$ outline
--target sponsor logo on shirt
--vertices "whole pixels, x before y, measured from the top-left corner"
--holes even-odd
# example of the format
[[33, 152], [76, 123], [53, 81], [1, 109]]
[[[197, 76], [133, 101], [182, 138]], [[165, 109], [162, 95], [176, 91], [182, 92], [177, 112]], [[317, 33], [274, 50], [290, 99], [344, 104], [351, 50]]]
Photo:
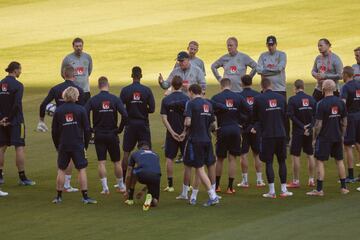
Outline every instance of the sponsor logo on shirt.
[[275, 68], [275, 64], [267, 64], [267, 68], [271, 69]]
[[85, 71], [84, 67], [76, 67], [75, 69], [76, 75], [83, 75]]
[[269, 105], [272, 109], [273, 108], [277, 107], [277, 99], [269, 99]]
[[331, 111], [332, 115], [337, 115], [338, 113], [338, 106], [332, 106]]
[[104, 110], [108, 110], [110, 107], [110, 101], [103, 101], [102, 103], [102, 107]]
[[235, 65], [231, 66], [230, 67], [230, 73], [236, 73], [237, 71], [237, 66], [233, 66]]
[[359, 98], [360, 98], [360, 89], [356, 90], [356, 97]]
[[254, 97], [250, 96], [246, 97], [246, 100], [249, 105], [253, 105], [254, 101]]
[[4, 92], [7, 92], [8, 88], [8, 84], [7, 83], [3, 83], [1, 86], [1, 90]]
[[209, 111], [209, 105], [207, 104], [203, 104], [203, 111], [206, 113], [210, 112]]
[[67, 113], [66, 115], [65, 113], [65, 118], [66, 122], [73, 122], [74, 118], [73, 117], [73, 113]]
[[303, 107], [305, 107], [309, 106], [309, 99], [305, 98], [304, 98], [303, 97], [302, 102]]
[[189, 86], [189, 80], [183, 80], [183, 86], [187, 86], [185, 87]]
[[139, 92], [134, 92], [133, 95], [133, 100], [138, 101], [139, 101], [141, 97], [141, 93]]
[[233, 99], [226, 99], [226, 107], [231, 108], [234, 106], [234, 102]]
[[319, 71], [321, 73], [325, 73], [327, 69], [326, 66], [322, 66], [324, 65], [320, 66]]

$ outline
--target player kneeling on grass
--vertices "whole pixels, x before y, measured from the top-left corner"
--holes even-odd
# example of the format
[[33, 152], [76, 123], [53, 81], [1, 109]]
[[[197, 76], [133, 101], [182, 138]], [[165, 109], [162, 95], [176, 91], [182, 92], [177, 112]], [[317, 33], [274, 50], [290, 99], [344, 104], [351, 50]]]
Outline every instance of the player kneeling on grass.
[[330, 155], [336, 160], [341, 186], [341, 193], [346, 195], [349, 191], [346, 187], [345, 176], [346, 178], [345, 168], [343, 158], [343, 150], [342, 146], [347, 124], [347, 115], [345, 103], [338, 97], [334, 96], [334, 92], [336, 88], [335, 82], [332, 80], [325, 80], [322, 85], [322, 89], [325, 97], [320, 101], [318, 102], [316, 112], [314, 130], [315, 157], [317, 161], [317, 186], [315, 190], [307, 193], [307, 195], [314, 196], [324, 196], [323, 187], [323, 183], [325, 172], [324, 161], [328, 160]]
[[52, 128], [52, 136], [54, 144], [58, 152], [58, 164], [57, 187], [57, 195], [53, 202], [57, 204], [62, 202], [62, 193], [64, 189], [65, 172], [71, 160], [73, 161], [76, 168], [79, 172], [79, 182], [83, 198], [82, 201], [86, 204], [92, 204], [97, 203], [97, 201], [88, 197], [86, 168], [88, 164], [85, 154], [86, 149], [87, 149], [90, 137], [90, 128], [85, 108], [75, 103], [78, 99], [79, 95], [79, 91], [73, 87], [68, 87], [63, 94], [63, 99], [65, 100], [65, 104], [57, 108], [53, 117]]
[[[105, 167], [107, 151], [109, 153], [110, 157], [114, 164], [118, 187], [117, 186], [117, 191], [122, 193], [126, 191], [123, 179], [123, 174], [120, 159], [120, 150], [118, 134], [122, 132], [128, 115], [121, 100], [117, 97], [109, 93], [109, 85], [107, 77], [100, 77], [98, 81], [98, 86], [100, 90], [100, 93], [90, 99], [85, 106], [90, 120], [90, 113], [92, 110], [92, 116], [93, 128], [95, 135], [95, 147], [99, 163], [98, 168], [99, 175], [103, 189], [101, 194], [108, 194], [110, 193], [107, 182], [106, 171], [106, 165]], [[123, 117], [120, 125], [118, 128], [118, 112]]]
[[266, 198], [276, 198], [274, 182], [275, 175], [274, 177], [273, 160], [275, 154], [279, 165], [279, 173], [281, 185], [281, 192], [280, 197], [288, 197], [294, 195], [287, 190], [286, 181], [287, 176], [286, 161], [286, 142], [285, 121], [286, 109], [285, 111], [286, 101], [284, 96], [272, 91], [271, 82], [268, 78], [263, 77], [261, 81], [261, 86], [263, 90], [263, 93], [255, 97], [253, 108], [253, 115], [254, 127], [251, 132], [256, 133], [260, 133], [261, 138], [260, 153], [260, 160], [266, 163], [266, 174], [269, 186], [269, 192], [262, 196]]
[[301, 79], [297, 79], [294, 84], [296, 94], [289, 99], [287, 113], [289, 117], [292, 121], [292, 139], [291, 143], [290, 152], [292, 156], [293, 172], [293, 178], [292, 182], [287, 185], [288, 188], [300, 188], [300, 157], [302, 149], [307, 155], [308, 159], [308, 169], [309, 175], [308, 186], [313, 187], [315, 186], [314, 180], [315, 168], [315, 161], [313, 156], [312, 135], [312, 130], [314, 122], [316, 103], [312, 96], [308, 95], [304, 92], [304, 83]]
[[147, 190], [146, 199], [143, 206], [143, 210], [146, 211], [151, 207], [156, 207], [159, 201], [160, 189], [161, 170], [160, 165], [160, 160], [158, 155], [150, 149], [150, 143], [144, 141], [138, 142], [138, 148], [139, 150], [131, 154], [128, 166], [126, 180], [126, 186], [128, 190], [125, 195], [128, 199], [124, 202], [129, 205], [133, 205], [135, 200], [133, 200], [136, 181], [147, 186], [143, 190], [143, 192]]

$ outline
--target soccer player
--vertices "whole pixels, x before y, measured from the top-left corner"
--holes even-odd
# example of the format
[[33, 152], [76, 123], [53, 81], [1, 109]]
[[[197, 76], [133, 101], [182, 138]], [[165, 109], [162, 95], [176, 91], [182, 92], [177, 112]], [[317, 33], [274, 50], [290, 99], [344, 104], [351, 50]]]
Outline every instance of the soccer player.
[[316, 104], [315, 100], [304, 92], [304, 81], [299, 79], [294, 82], [294, 87], [295, 95], [289, 98], [287, 113], [289, 117], [292, 121], [292, 139], [291, 143], [290, 152], [292, 159], [293, 178], [292, 182], [287, 185], [288, 188], [300, 188], [300, 157], [302, 149], [306, 153], [308, 160], [308, 171], [309, 177], [308, 182], [308, 186], [314, 187], [315, 185], [314, 179], [315, 169], [315, 161], [313, 155], [314, 150], [312, 144], [313, 141], [312, 136], [312, 128], [314, 124], [315, 114], [316, 108]]
[[352, 67], [354, 70], [354, 80], [360, 81], [360, 47], [359, 47], [355, 49], [354, 50], [355, 58], [357, 63], [352, 65]]
[[174, 68], [168, 77], [167, 80], [164, 80], [162, 75], [160, 72], [158, 79], [159, 85], [165, 90], [169, 88], [171, 84], [171, 80], [172, 80], [174, 76], [180, 76], [183, 80], [183, 91], [187, 92], [188, 89], [190, 85], [197, 83], [197, 84], [202, 85], [201, 86], [204, 92], [206, 88], [206, 83], [204, 73], [199, 67], [190, 63], [190, 57], [188, 53], [184, 51], [178, 53], [177, 58], [177, 62], [179, 65], [178, 67]]
[[264, 187], [265, 185], [262, 176], [262, 163], [259, 157], [260, 147], [260, 133], [253, 133], [250, 131], [252, 128], [252, 109], [255, 97], [260, 94], [260, 93], [252, 89], [252, 77], [249, 75], [244, 75], [241, 79], [243, 90], [240, 94], [242, 96], [246, 99], [246, 103], [247, 103], [251, 110], [251, 111], [247, 119], [242, 125], [243, 129], [242, 134], [242, 140], [240, 160], [242, 173], [242, 181], [236, 185], [241, 188], [249, 188], [248, 173], [248, 167], [249, 165], [247, 155], [251, 147], [254, 160], [256, 173], [256, 187]]
[[132, 68], [132, 75], [133, 83], [127, 86], [122, 89], [120, 94], [120, 98], [126, 107], [128, 115], [128, 119], [127, 124], [125, 127], [123, 138], [123, 147], [124, 155], [122, 161], [123, 176], [126, 176], [126, 172], [128, 160], [130, 152], [134, 149], [137, 143], [141, 141], [146, 141], [151, 145], [151, 139], [149, 123], [149, 114], [154, 113], [155, 109], [155, 102], [153, 94], [150, 88], [145, 86], [140, 83], [142, 76], [142, 71], [140, 67], [136, 66]]
[[76, 168], [79, 172], [79, 181], [82, 194], [82, 200], [84, 204], [93, 204], [97, 203], [95, 200], [88, 197], [88, 191], [86, 169], [88, 163], [85, 154], [90, 137], [90, 128], [85, 108], [77, 104], [79, 92], [75, 87], [68, 87], [63, 94], [64, 104], [57, 108], [53, 116], [52, 129], [52, 136], [55, 147], [58, 153], [58, 169], [56, 189], [57, 189], [57, 195], [53, 201], [53, 203], [58, 204], [62, 202], [62, 194], [64, 187], [65, 171], [68, 166], [70, 161], [73, 161]]
[[147, 186], [143, 191], [147, 191], [146, 197], [145, 201], [143, 205], [143, 210], [146, 211], [151, 207], [155, 207], [158, 205], [160, 194], [160, 183], [161, 177], [160, 158], [156, 153], [152, 151], [150, 147], [150, 143], [141, 140], [138, 144], [138, 148], [139, 150], [131, 154], [128, 166], [126, 180], [126, 186], [128, 191], [125, 195], [128, 199], [124, 202], [128, 205], [133, 205], [135, 200], [133, 200], [136, 181]]
[[219, 111], [215, 112], [216, 120], [217, 124], [216, 139], [216, 192], [221, 192], [221, 189], [219, 185], [222, 173], [224, 159], [227, 158], [229, 162], [228, 167], [228, 185], [226, 193], [229, 194], [234, 194], [233, 182], [236, 174], [236, 157], [241, 155], [240, 145], [241, 147], [241, 130], [240, 123], [241, 125], [240, 117], [241, 115], [249, 116], [251, 110], [242, 96], [230, 90], [231, 88], [231, 80], [227, 78], [223, 78], [220, 82], [222, 92], [212, 97], [212, 101], [225, 105], [227, 107], [227, 111]]
[[[48, 131], [48, 128], [45, 122], [44, 122], [46, 107], [51, 101], [55, 100], [56, 106], [57, 107], [61, 106], [65, 102], [63, 98], [63, 91], [69, 87], [74, 87], [78, 89], [79, 93], [79, 97], [76, 103], [80, 105], [84, 105], [84, 94], [82, 89], [74, 84], [75, 76], [75, 69], [70, 65], [66, 65], [63, 70], [63, 74], [65, 81], [51, 88], [48, 94], [41, 104], [40, 107], [39, 114], [40, 118], [39, 122], [37, 126], [37, 131], [44, 132]], [[65, 170], [65, 174], [64, 191], [67, 192], [78, 192], [78, 189], [71, 186], [71, 178], [72, 170], [74, 166], [73, 162], [71, 161], [68, 166], [69, 167]]]
[[263, 197], [268, 198], [276, 198], [274, 182], [275, 175], [274, 177], [273, 160], [275, 154], [278, 160], [281, 189], [280, 197], [291, 197], [293, 194], [287, 190], [286, 181], [287, 174], [286, 163], [286, 143], [285, 124], [284, 124], [286, 112], [286, 102], [285, 97], [272, 91], [271, 81], [267, 78], [262, 78], [261, 85], [263, 93], [255, 97], [253, 107], [253, 116], [254, 126], [251, 130], [252, 133], [259, 133], [261, 137], [260, 154], [260, 158], [266, 165], [266, 174], [269, 186], [269, 192], [264, 194]]
[[35, 185], [35, 182], [27, 178], [25, 174], [25, 126], [22, 105], [22, 101], [24, 88], [22, 83], [16, 79], [21, 75], [21, 64], [17, 62], [11, 62], [5, 70], [8, 74], [0, 83], [1, 88], [0, 91], [0, 184], [4, 184], [3, 172], [5, 157], [5, 153], [8, 146], [14, 146], [16, 155], [16, 165], [18, 169], [19, 178], [20, 180], [18, 184], [28, 186]]
[[170, 103], [182, 101], [187, 102], [190, 98], [180, 90], [183, 84], [183, 80], [178, 76], [174, 76], [171, 82], [173, 90], [173, 92], [162, 100], [160, 114], [161, 112], [162, 121], [167, 130], [165, 144], [165, 151], [166, 163], [168, 186], [163, 191], [174, 192], [173, 181], [173, 163], [174, 159], [177, 155], [179, 148], [182, 155], [183, 155], [186, 140], [180, 139], [180, 136], [183, 131], [184, 127], [184, 119], [183, 112], [173, 110]]
[[247, 55], [238, 51], [237, 49], [238, 45], [238, 41], [235, 37], [231, 37], [227, 39], [227, 47], [228, 53], [221, 57], [217, 60], [211, 65], [211, 69], [216, 79], [219, 81], [222, 79], [218, 71], [218, 68], [222, 67], [224, 70], [223, 78], [228, 78], [231, 80], [232, 84], [231, 90], [237, 92], [241, 92], [242, 90], [240, 79], [246, 74], [247, 67], [253, 68], [249, 75], [252, 77], [256, 74], [256, 66], [257, 66], [256, 62]]
[[91, 56], [87, 53], [83, 52], [84, 41], [80, 38], [75, 38], [72, 43], [73, 48], [74, 52], [69, 54], [63, 59], [61, 67], [61, 76], [65, 78], [63, 70], [65, 66], [70, 65], [75, 69], [75, 78], [74, 83], [82, 89], [84, 93], [84, 104], [89, 100], [91, 96], [90, 91], [89, 77], [92, 73], [93, 65]]
[[347, 116], [347, 127], [346, 132], [344, 138], [344, 149], [348, 167], [348, 175], [346, 179], [346, 183], [351, 183], [355, 182], [354, 175], [354, 159], [352, 147], [354, 144], [358, 152], [360, 155], [360, 82], [353, 79], [354, 77], [354, 69], [349, 66], [345, 66], [342, 72], [343, 82], [344, 80], [345, 84], [341, 89], [340, 98], [345, 102], [348, 115]]
[[[208, 191], [209, 199], [203, 206], [208, 206], [215, 205], [220, 202], [214, 188], [211, 186], [211, 182], [205, 171], [204, 165], [210, 166], [215, 163], [212, 146], [210, 132], [210, 128], [214, 128], [215, 117], [214, 117], [212, 104], [208, 101], [202, 98], [202, 90], [201, 86], [197, 84], [194, 84], [189, 87], [189, 92], [191, 100], [186, 104], [185, 115], [185, 127], [184, 132], [180, 135], [180, 139], [184, 139], [188, 129], [188, 139], [186, 145], [184, 157], [184, 163], [187, 168], [195, 168], [196, 176], [204, 185], [207, 191]], [[196, 199], [191, 198], [190, 204], [196, 204]]]
[[[114, 163], [114, 171], [118, 186], [116, 190], [122, 193], [126, 191], [123, 178], [123, 174], [120, 159], [120, 150], [118, 134], [122, 132], [128, 115], [121, 100], [114, 95], [109, 93], [109, 83], [106, 77], [103, 76], [98, 79], [98, 86], [100, 93], [90, 99], [85, 106], [89, 118], [90, 120], [90, 112], [92, 112], [93, 131], [95, 135], [94, 139], [95, 147], [98, 159], [98, 171], [102, 186], [101, 194], [110, 194], [107, 182], [106, 169], [106, 165], [107, 153], [109, 153], [111, 161]], [[118, 113], [120, 113], [122, 117], [122, 122], [123, 124], [118, 127]]]
[[338, 97], [334, 96], [334, 92], [336, 89], [336, 83], [332, 80], [324, 80], [322, 87], [325, 97], [317, 104], [316, 115], [316, 121], [314, 126], [315, 154], [317, 165], [317, 184], [316, 189], [306, 194], [310, 196], [324, 196], [323, 185], [325, 170], [324, 162], [328, 160], [329, 156], [335, 158], [341, 185], [341, 193], [346, 194], [350, 192], [346, 187], [346, 173], [343, 158], [343, 150], [342, 146], [344, 136], [346, 131], [347, 119], [346, 104]]
[[337, 55], [330, 50], [331, 44], [329, 40], [325, 38], [323, 38], [318, 41], [318, 49], [320, 53], [316, 58], [311, 72], [313, 77], [317, 80], [317, 84], [314, 90], [313, 95], [314, 99], [318, 102], [324, 97], [322, 90], [322, 83], [325, 79], [329, 79], [333, 80], [336, 84], [336, 88], [334, 94], [335, 96], [339, 96], [338, 88], [339, 88], [338, 82], [342, 77], [341, 73], [343, 68], [342, 62], [338, 55]]
[[[266, 44], [268, 51], [261, 54], [258, 60], [256, 69], [257, 73], [264, 77], [268, 78], [271, 82], [273, 91], [282, 95], [287, 99], [286, 92], [286, 81], [285, 70], [287, 62], [287, 57], [285, 53], [281, 51], [277, 50], [277, 40], [275, 36], [268, 36], [266, 40]], [[286, 119], [285, 124], [287, 140], [289, 143], [290, 137], [289, 138], [290, 129], [290, 124], [289, 119], [287, 116]]]
[[[205, 66], [203, 60], [197, 57], [196, 54], [198, 53], [199, 49], [199, 43], [195, 41], [190, 41], [188, 45], [187, 50], [188, 51], [190, 64], [196, 66], [202, 70], [204, 74], [205, 77], [206, 75]], [[179, 67], [179, 62], [177, 62], [174, 68]]]

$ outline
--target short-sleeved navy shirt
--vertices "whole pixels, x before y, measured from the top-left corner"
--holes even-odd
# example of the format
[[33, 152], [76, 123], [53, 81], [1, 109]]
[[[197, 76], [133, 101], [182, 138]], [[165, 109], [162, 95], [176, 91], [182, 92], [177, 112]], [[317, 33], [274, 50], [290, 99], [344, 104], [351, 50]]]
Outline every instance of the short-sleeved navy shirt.
[[130, 156], [128, 167], [129, 166], [134, 167], [133, 172], [136, 174], [142, 172], [161, 174], [160, 162], [159, 157], [156, 153], [150, 150], [139, 150], [135, 152]]
[[322, 120], [322, 127], [318, 137], [322, 139], [331, 142], [340, 142], [342, 137], [341, 130], [341, 122], [340, 124], [341, 119], [347, 116], [346, 108], [345, 104], [339, 97], [333, 96], [327, 96], [320, 101], [317, 105], [316, 114], [316, 120]]
[[1, 80], [0, 83], [0, 120], [6, 116], [11, 125], [19, 125], [24, 123], [24, 118], [22, 105], [22, 101], [24, 89], [23, 84], [16, 79], [16, 78], [12, 76], [8, 76]]
[[209, 101], [199, 97], [191, 100], [187, 102], [185, 110], [185, 117], [191, 117], [191, 122], [189, 138], [192, 142], [211, 142], [210, 127], [211, 123], [215, 121], [212, 104]]
[[340, 97], [346, 101], [347, 112], [352, 114], [360, 112], [360, 82], [358, 81], [352, 80], [347, 82], [346, 82], [344, 86], [341, 89]]

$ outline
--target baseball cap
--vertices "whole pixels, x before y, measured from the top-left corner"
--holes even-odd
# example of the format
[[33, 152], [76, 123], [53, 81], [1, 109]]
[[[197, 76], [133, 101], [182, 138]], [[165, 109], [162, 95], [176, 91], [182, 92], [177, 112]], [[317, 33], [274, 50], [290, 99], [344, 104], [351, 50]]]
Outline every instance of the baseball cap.
[[183, 51], [182, 51], [178, 53], [176, 60], [179, 61], [189, 58], [190, 58], [189, 54], [187, 52]]
[[277, 43], [276, 37], [274, 36], [268, 36], [266, 40], [266, 44], [268, 45], [272, 45]]

